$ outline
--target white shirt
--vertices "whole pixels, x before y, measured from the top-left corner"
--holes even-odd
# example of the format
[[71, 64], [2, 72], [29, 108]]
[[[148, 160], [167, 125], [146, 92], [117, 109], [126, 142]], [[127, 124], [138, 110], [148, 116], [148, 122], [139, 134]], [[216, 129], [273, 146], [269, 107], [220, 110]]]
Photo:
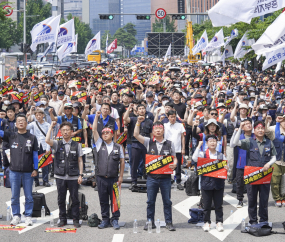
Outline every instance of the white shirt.
[[[204, 158], [205, 156], [204, 157], [204, 152], [199, 149], [197, 148], [199, 147], [197, 147], [192, 157], [193, 161], [196, 162], [198, 161], [198, 157]], [[210, 155], [210, 159], [217, 159], [217, 150], [213, 155], [210, 151], [209, 153]], [[226, 160], [227, 159], [223, 153], [223, 160]]]
[[[109, 155], [113, 150], [114, 143], [113, 141], [109, 144], [108, 144], [104, 141], [105, 144], [107, 148], [108, 154]], [[98, 153], [100, 149], [103, 142], [103, 140], [99, 137], [96, 143], [96, 149]], [[124, 155], [123, 150], [121, 144], [120, 146], [120, 158], [124, 158]], [[106, 159], [107, 161], [107, 156]]]
[[118, 119], [119, 117], [118, 112], [116, 108], [111, 107], [111, 111], [110, 116], [115, 119]]
[[176, 153], [181, 153], [182, 144], [181, 139], [181, 133], [182, 135], [185, 131], [186, 132], [184, 127], [183, 124], [179, 123], [172, 124], [169, 122], [165, 124], [164, 125], [165, 132], [164, 134], [164, 138], [173, 142], [174, 144], [175, 149]]

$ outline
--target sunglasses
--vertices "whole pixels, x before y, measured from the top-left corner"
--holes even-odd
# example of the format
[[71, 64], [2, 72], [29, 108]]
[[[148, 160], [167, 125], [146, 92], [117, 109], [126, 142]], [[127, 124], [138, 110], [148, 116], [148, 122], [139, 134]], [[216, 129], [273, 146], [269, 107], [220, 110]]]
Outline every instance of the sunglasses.
[[210, 115], [214, 116], [218, 116], [218, 113], [210, 113]]

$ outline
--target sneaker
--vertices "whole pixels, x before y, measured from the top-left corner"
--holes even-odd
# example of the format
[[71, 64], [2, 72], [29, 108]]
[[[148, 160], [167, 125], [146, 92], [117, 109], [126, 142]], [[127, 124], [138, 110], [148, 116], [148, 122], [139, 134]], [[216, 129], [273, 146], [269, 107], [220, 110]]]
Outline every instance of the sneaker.
[[115, 230], [119, 230], [120, 228], [119, 223], [118, 225], [118, 220], [115, 220], [111, 221], [111, 223], [112, 225]]
[[48, 187], [52, 186], [50, 185], [49, 182], [43, 182], [43, 186]]
[[170, 231], [176, 231], [176, 230], [172, 223], [166, 223], [166, 229], [168, 229]]
[[41, 186], [40, 185], [39, 181], [35, 181], [35, 187]]
[[[147, 231], [148, 229], [148, 223], [147, 221], [144, 227], [144, 230]], [[154, 222], [152, 222], [152, 229], [156, 229], [156, 226]]]
[[282, 200], [282, 204], [285, 208], [285, 200]]
[[223, 232], [224, 231], [223, 224], [224, 223], [218, 222], [216, 225], [216, 230], [219, 232]]
[[194, 171], [195, 167], [194, 164], [191, 168], [191, 171]]
[[26, 217], [25, 220], [25, 224], [28, 226], [33, 226], [33, 223], [31, 217]]
[[207, 222], [205, 223], [204, 223], [203, 227], [202, 227], [204, 231], [205, 232], [209, 232], [210, 228], [210, 224]]
[[21, 222], [21, 218], [18, 216], [13, 216], [13, 218], [11, 222], [10, 221], [10, 225], [17, 225]]
[[278, 201], [275, 201], [275, 206], [278, 207], [282, 207], [282, 203], [279, 199]]
[[98, 228], [101, 229], [107, 228], [112, 226], [111, 225], [109, 221], [103, 220], [99, 226], [98, 224]]
[[81, 226], [78, 220], [73, 220], [73, 224], [75, 228], [80, 228]]
[[239, 201], [237, 207], [238, 208], [242, 208], [243, 206], [243, 201]]
[[57, 225], [58, 227], [62, 227], [66, 225], [67, 225], [67, 221], [65, 220], [60, 220], [60, 221]]
[[181, 183], [177, 184], [177, 189], [180, 190], [184, 190], [184, 186], [180, 185], [182, 184]]

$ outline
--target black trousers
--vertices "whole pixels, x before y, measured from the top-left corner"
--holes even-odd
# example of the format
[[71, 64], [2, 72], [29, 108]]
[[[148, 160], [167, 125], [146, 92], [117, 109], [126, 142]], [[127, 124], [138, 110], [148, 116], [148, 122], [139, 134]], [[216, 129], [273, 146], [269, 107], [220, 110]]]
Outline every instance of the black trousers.
[[72, 215], [73, 220], [79, 220], [79, 214], [80, 216], [79, 209], [80, 203], [78, 197], [78, 180], [68, 180], [58, 179], [57, 177], [56, 181], [58, 193], [58, 197], [59, 215], [59, 219], [62, 220], [66, 221], [67, 220], [66, 213], [66, 200], [67, 188], [69, 191], [72, 203], [71, 207]]
[[244, 195], [243, 196], [244, 188], [244, 169], [236, 169], [236, 188], [237, 198], [239, 201], [243, 201]]
[[177, 162], [176, 173], [176, 178], [177, 184], [181, 183], [181, 168], [182, 154], [180, 153], [176, 153]]
[[270, 188], [270, 184], [256, 185], [252, 185], [248, 184], [247, 187], [248, 205], [249, 223], [258, 222], [257, 215], [257, 206], [258, 192], [259, 194], [259, 212], [260, 222], [267, 222], [268, 220], [268, 204]]
[[[96, 179], [98, 190], [99, 199], [100, 203], [101, 210], [102, 220], [107, 221], [111, 220], [110, 219], [110, 202], [108, 201], [111, 201], [111, 206], [112, 208], [113, 196], [113, 184], [118, 181], [118, 178], [107, 178], [99, 176], [97, 176]], [[120, 214], [120, 210], [119, 210], [114, 213], [112, 213], [111, 221], [115, 220], [119, 220]]]
[[220, 222], [223, 223], [223, 209], [222, 205], [223, 203], [223, 199], [224, 189], [216, 190], [207, 190], [201, 189], [202, 193], [203, 200], [204, 206], [204, 223], [209, 222], [207, 223], [211, 224], [211, 209], [212, 201], [214, 201], [216, 218], [216, 223]]
[[186, 128], [186, 132], [185, 143], [185, 155], [188, 156], [189, 156], [190, 152], [189, 154], [190, 146], [189, 148], [190, 144], [190, 139], [192, 135], [192, 128]]
[[145, 162], [145, 156], [147, 153], [147, 152], [146, 148], [136, 148], [132, 147], [132, 172], [131, 174], [132, 178], [132, 182], [136, 183], [137, 181], [138, 173], [137, 171], [142, 157], [144, 164]]

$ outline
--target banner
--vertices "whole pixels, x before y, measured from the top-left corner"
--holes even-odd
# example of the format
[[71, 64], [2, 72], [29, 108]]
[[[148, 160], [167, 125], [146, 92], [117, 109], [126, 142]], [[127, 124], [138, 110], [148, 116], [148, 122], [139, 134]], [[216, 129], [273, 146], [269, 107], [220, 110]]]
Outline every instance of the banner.
[[246, 35], [248, 33], [246, 32], [241, 39], [238, 44], [235, 51], [234, 56], [235, 59], [240, 58], [241, 58], [251, 50], [248, 50], [243, 47], [249, 46], [253, 46], [251, 45], [254, 44], [254, 39], [248, 39]]
[[278, 62], [277, 67], [276, 65], [275, 73], [277, 73], [281, 68], [282, 61]]
[[55, 42], [49, 42], [49, 45], [45, 51], [40, 57], [41, 57], [41, 62], [43, 58], [49, 53], [56, 52], [56, 47]]
[[87, 93], [83, 91], [77, 91], [73, 93], [71, 97], [70, 95], [70, 99], [72, 96], [76, 96], [77, 97], [79, 102], [82, 102], [84, 99], [86, 102], [87, 97]]
[[77, 33], [72, 42], [63, 44], [57, 51], [57, 53], [59, 60], [61, 60], [67, 56], [69, 54], [73, 52], [77, 52], [77, 35], [78, 37]]
[[199, 157], [198, 160], [197, 165], [197, 169], [198, 175], [206, 176], [211, 177], [223, 179], [227, 179], [227, 171], [224, 167], [227, 165], [227, 161], [225, 160], [212, 159], [208, 158], [203, 158]]
[[107, 34], [105, 46], [106, 46], [105, 49], [106, 47], [105, 52], [105, 53], [109, 53], [107, 52], [108, 44], [108, 34]]
[[208, 44], [208, 38], [206, 30], [205, 30], [200, 39], [197, 43], [192, 50], [193, 54], [194, 55], [203, 50]]
[[77, 229], [75, 228], [46, 228], [44, 232], [55, 233], [76, 233]]
[[231, 45], [229, 45], [225, 47], [225, 57], [226, 59], [230, 57], [234, 56], [233, 50]]
[[94, 51], [96, 50], [100, 50], [101, 49], [101, 45], [100, 30], [88, 43], [85, 50], [85, 56], [89, 55], [90, 54]]
[[223, 29], [222, 29], [217, 33], [215, 35], [205, 48], [204, 51], [211, 51], [224, 45], [224, 38]]
[[38, 165], [38, 169], [39, 169], [51, 164], [52, 162], [53, 164], [52, 153], [50, 150], [47, 155], [46, 153], [45, 155], [45, 153], [38, 156], [38, 161], [39, 159]]
[[268, 68], [272, 66], [273, 65], [277, 64], [285, 59], [285, 47], [280, 49], [279, 49], [269, 53], [266, 55], [266, 59], [263, 64], [262, 69], [263, 71]]
[[117, 182], [113, 184], [113, 192], [112, 207], [112, 213], [113, 213], [119, 210], [120, 208], [121, 202], [120, 198], [121, 188], [119, 188]]
[[127, 133], [124, 132], [123, 131], [117, 139], [116, 143], [121, 144], [124, 142], [125, 142], [125, 141], [127, 138]]
[[171, 56], [171, 42], [170, 44], [165, 55], [164, 60], [165, 61], [166, 61], [168, 56]]
[[230, 25], [239, 22], [244, 22], [250, 24], [252, 18], [262, 16], [276, 11], [284, 7], [285, 7], [285, 1], [283, 0], [225, 0], [221, 0], [211, 8], [208, 13], [210, 19], [214, 27]]
[[171, 156], [152, 155], [146, 154], [146, 158], [145, 163], [146, 173], [155, 174], [173, 174], [173, 170], [169, 168], [169, 164], [173, 163], [173, 157]]
[[237, 29], [233, 29], [231, 32], [231, 36], [229, 37], [227, 37], [227, 39], [224, 45], [225, 46], [227, 46], [230, 42], [230, 41], [238, 36], [238, 30]]
[[61, 15], [59, 15], [55, 17], [51, 17], [35, 25], [31, 31], [32, 43], [30, 47], [32, 51], [35, 51], [38, 44], [49, 42], [57, 42], [57, 35], [58, 35], [60, 19]]
[[269, 168], [266, 172], [263, 172], [263, 167], [259, 167], [245, 166], [244, 173], [244, 182], [246, 186], [248, 184], [255, 185], [270, 184], [272, 175], [273, 173], [273, 167]]
[[1, 89], [1, 94], [4, 95], [8, 94], [8, 93], [13, 91], [13, 86], [12, 85], [8, 87], [3, 87], [2, 91]]
[[6, 225], [0, 225], [0, 230], [7, 230], [16, 231], [20, 231], [26, 228], [25, 226], [20, 226]]
[[74, 20], [72, 17], [72, 19], [65, 23], [59, 26], [59, 31], [57, 39], [57, 45], [58, 47], [66, 43], [69, 43], [73, 41], [74, 40], [75, 32], [74, 24]]
[[43, 92], [38, 92], [40, 93], [36, 93], [33, 98], [35, 102], [39, 101], [40, 97], [45, 93]]
[[[271, 52], [278, 49], [285, 47], [285, 29], [284, 25], [285, 21], [285, 12], [283, 12], [275, 20], [265, 31], [262, 35], [256, 42], [256, 43], [252, 45], [252, 47], [256, 54], [259, 55], [267, 52]], [[283, 0], [284, 1], [284, 5], [285, 5], [285, 1]]]
[[69, 88], [74, 87], [78, 88], [78, 90], [81, 86], [83, 84], [79, 81], [77, 80], [73, 80], [68, 82], [68, 86]]
[[117, 50], [117, 39], [116, 39], [108, 46], [107, 51], [108, 54], [112, 53], [116, 48]]
[[4, 76], [4, 83], [5, 81], [7, 85], [11, 84], [11, 80], [10, 76]]

